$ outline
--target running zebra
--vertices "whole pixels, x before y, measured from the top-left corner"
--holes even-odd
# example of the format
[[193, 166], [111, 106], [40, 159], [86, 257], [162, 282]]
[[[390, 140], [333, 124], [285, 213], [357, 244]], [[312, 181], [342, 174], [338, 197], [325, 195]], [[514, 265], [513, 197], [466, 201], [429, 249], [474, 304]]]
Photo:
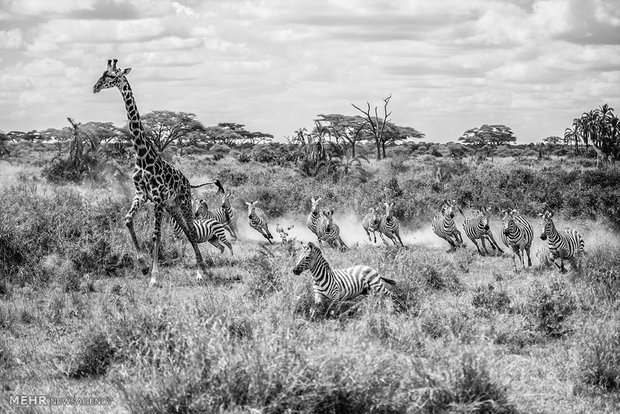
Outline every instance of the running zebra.
[[317, 237], [320, 244], [321, 240], [324, 235], [325, 226], [327, 225], [327, 221], [324, 215], [321, 214], [318, 208], [319, 202], [323, 199], [320, 197], [316, 199], [313, 196], [311, 199], [312, 204], [311, 211], [308, 217], [307, 216], [306, 224], [309, 230], [313, 232]]
[[456, 205], [456, 200], [449, 201], [445, 200], [439, 213], [433, 218], [432, 225], [433, 232], [440, 237], [446, 240], [450, 244], [451, 248], [449, 251], [454, 251], [458, 247], [462, 246], [463, 242], [460, 231], [456, 227], [454, 220], [454, 209]]
[[[232, 255], [234, 255], [231, 243], [227, 240], [226, 233], [222, 224], [212, 219], [194, 219], [193, 221], [194, 229], [197, 235], [197, 243], [201, 243], [208, 242], [220, 250], [220, 254], [224, 252], [225, 248], [224, 246], [228, 247]], [[178, 239], [184, 234], [183, 229], [175, 220], [169, 220], [174, 234]]]
[[[370, 207], [368, 214], [365, 215], [362, 221], [362, 225], [368, 236], [370, 242], [376, 243], [376, 232], [379, 228], [380, 221], [377, 216], [374, 208]], [[374, 240], [370, 237], [372, 232]]]
[[[480, 255], [487, 255], [490, 253], [487, 249], [485, 240], [488, 241], [493, 249], [503, 253], [503, 251], [499, 246], [495, 240], [490, 227], [489, 222], [488, 209], [485, 207], [481, 207], [473, 217], [465, 218], [463, 225], [464, 230], [466, 235], [475, 245]], [[483, 254], [476, 240], [480, 240], [486, 254]]]
[[386, 215], [381, 217], [378, 230], [381, 238], [386, 245], [389, 245], [384, 236], [387, 236], [396, 246], [396, 239], [403, 248], [404, 246], [399, 234], [400, 226], [399, 220], [391, 214], [391, 209], [394, 205], [394, 202], [388, 203], [384, 203], [386, 210]]
[[203, 199], [199, 200], [197, 209], [195, 211], [195, 218], [210, 219], [216, 220], [223, 225], [226, 230], [230, 233], [234, 240], [237, 240], [236, 213], [230, 206], [229, 198], [231, 193], [226, 193], [222, 195], [222, 203], [221, 207], [215, 210], [209, 210], [207, 202]]
[[325, 241], [331, 246], [336, 247], [343, 252], [349, 249], [341, 238], [339, 226], [333, 223], [333, 214], [334, 210], [324, 210], [322, 213], [327, 220], [327, 224], [324, 229], [323, 236], [321, 237], [321, 241]]
[[[548, 244], [550, 253], [549, 259], [559, 268], [562, 273], [566, 272], [564, 265], [564, 260], [568, 260], [574, 269], [580, 270], [580, 260], [584, 253], [584, 247], [585, 243], [581, 235], [575, 230], [565, 230], [558, 232], [552, 219], [553, 213], [550, 209], [546, 208], [543, 212], [539, 214], [542, 218], [540, 239], [544, 240], [548, 240]], [[560, 266], [555, 262], [558, 258], [560, 261]]]
[[517, 270], [515, 259], [515, 254], [518, 258], [525, 270], [525, 255], [523, 251], [527, 254], [528, 266], [531, 267], [532, 265], [530, 254], [530, 250], [533, 240], [533, 229], [531, 225], [526, 219], [519, 215], [517, 210], [503, 210], [502, 231], [501, 235], [504, 244], [513, 250], [512, 260], [515, 270]]
[[[348, 300], [367, 293], [371, 290], [388, 294], [393, 294], [386, 285], [395, 285], [395, 281], [379, 275], [375, 269], [364, 265], [359, 265], [344, 269], [332, 269], [324, 257], [319, 247], [310, 242], [305, 247], [297, 263], [293, 269], [293, 274], [298, 275], [309, 269], [313, 277], [313, 289], [316, 308], [321, 307], [324, 300], [331, 301]], [[312, 314], [317, 310], [313, 309]]]
[[272, 244], [273, 237], [270, 232], [268, 226], [268, 220], [266, 214], [259, 207], [255, 207], [259, 200], [252, 202], [246, 202], [246, 205], [248, 205], [248, 219], [250, 227], [256, 230]]

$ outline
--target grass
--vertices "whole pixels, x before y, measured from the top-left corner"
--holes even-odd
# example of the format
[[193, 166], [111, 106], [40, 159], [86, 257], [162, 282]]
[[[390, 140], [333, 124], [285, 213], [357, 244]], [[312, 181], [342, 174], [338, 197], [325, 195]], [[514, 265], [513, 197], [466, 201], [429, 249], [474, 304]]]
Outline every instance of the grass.
[[[310, 274], [294, 275], [295, 243], [267, 245], [239, 216], [241, 239], [234, 243], [235, 256], [221, 255], [209, 245], [200, 246], [204, 255], [213, 258], [213, 279], [201, 284], [195, 282], [191, 249], [170, 237], [165, 225], [161, 287], [148, 289], [148, 281], [133, 265], [134, 254], [121, 219], [130, 199], [122, 192], [71, 186], [58, 193], [56, 187], [42, 183], [26, 185], [19, 179], [3, 189], [3, 224], [14, 230], [1, 251], [8, 272], [0, 284], [0, 377], [4, 386], [0, 393], [0, 412], [12, 412], [8, 395], [31, 394], [112, 398], [111, 405], [88, 408], [93, 412], [215, 412], [418, 413], [617, 412], [619, 401], [619, 311], [617, 294], [608, 291], [616, 285], [619, 266], [613, 250], [619, 238], [593, 221], [565, 221], [584, 233], [587, 253], [582, 274], [560, 275], [554, 268], [541, 266], [515, 272], [510, 256], [480, 257], [471, 244], [453, 254], [424, 227], [404, 227], [402, 234], [408, 249], [369, 245], [360, 225], [340, 226], [351, 251], [344, 253], [326, 247], [323, 254], [335, 268], [365, 263], [398, 283], [393, 299], [374, 294], [330, 308], [326, 314], [311, 316], [313, 305]], [[298, 240], [314, 240], [304, 226], [304, 214], [292, 214], [272, 220], [272, 233], [276, 223], [295, 223], [290, 236]], [[135, 218], [139, 240], [148, 240], [152, 212], [147, 207]], [[19, 211], [10, 209], [9, 199], [20, 199], [25, 207]], [[532, 252], [545, 246], [536, 238]], [[490, 222], [498, 238], [497, 217]], [[36, 244], [26, 237], [38, 232]]]

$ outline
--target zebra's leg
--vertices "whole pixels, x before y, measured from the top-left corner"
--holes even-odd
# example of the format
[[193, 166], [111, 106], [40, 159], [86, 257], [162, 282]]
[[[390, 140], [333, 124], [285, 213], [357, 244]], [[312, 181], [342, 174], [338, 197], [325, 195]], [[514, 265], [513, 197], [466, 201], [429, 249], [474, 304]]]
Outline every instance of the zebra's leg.
[[493, 249], [498, 251], [503, 254], [504, 252], [500, 247], [498, 243], [496, 242], [492, 233], [490, 232], [488, 233], [489, 241], [489, 242], [493, 248]]
[[220, 253], [224, 253], [225, 248], [223, 244], [221, 244], [217, 237], [216, 238], [215, 236], [208, 240], [208, 241], [210, 244], [217, 248], [220, 252]]
[[349, 249], [347, 245], [346, 245], [342, 239], [342, 238], [339, 237], [338, 240], [339, 248], [341, 252], [347, 251]]
[[[533, 266], [532, 265], [530, 254], [530, 246], [528, 246], [524, 249], [527, 254], [528, 264], [529, 267]], [[525, 265], [524, 266], [525, 268]]]
[[399, 234], [399, 232], [396, 232], [394, 233], [398, 240], [401, 246], [401, 247], [405, 247], [403, 243]]
[[[232, 249], [232, 244], [225, 238], [222, 240], [219, 241], [224, 244], [229, 249], [232, 256], [234, 256], [233, 247]], [[223, 250], [222, 251], [223, 253]]]
[[125, 224], [129, 232], [136, 251], [136, 258], [143, 274], [146, 275], [149, 273], [149, 265], [144, 257], [145, 254], [141, 248], [137, 239], [135, 231], [133, 222], [133, 218], [136, 213], [145, 201], [143, 194], [136, 192], [133, 199], [130, 209], [127, 213], [125, 217]]
[[[470, 237], [470, 239], [475, 246], [476, 246], [478, 252], [481, 256], [485, 256], [484, 255], [481, 250], [477, 242], [476, 243], [476, 239]], [[485, 246], [485, 250], [486, 252], [486, 248]], [[458, 239], [457, 242], [458, 244]]]
[[161, 223], [163, 212], [163, 206], [161, 200], [155, 204], [154, 215], [155, 213], [155, 221], [153, 237], [153, 249], [152, 258], [150, 286], [155, 286], [157, 283], [157, 279], [159, 276], [159, 269], [158, 260], [161, 238]]
[[380, 231], [379, 233], [382, 240], [386, 246], [389, 246], [389, 243], [387, 241], [385, 236], [383, 232]]
[[365, 231], [368, 237], [370, 243], [371, 241], [372, 243], [372, 240], [370, 236], [370, 233], [368, 229], [364, 228]]
[[373, 237], [374, 239], [373, 243], [377, 244], [375, 243], [377, 243], [376, 236], [376, 231], [371, 232], [373, 233]]
[[234, 240], [238, 240], [238, 230], [235, 222], [231, 222], [229, 223], [229, 227], [231, 234], [231, 235]]

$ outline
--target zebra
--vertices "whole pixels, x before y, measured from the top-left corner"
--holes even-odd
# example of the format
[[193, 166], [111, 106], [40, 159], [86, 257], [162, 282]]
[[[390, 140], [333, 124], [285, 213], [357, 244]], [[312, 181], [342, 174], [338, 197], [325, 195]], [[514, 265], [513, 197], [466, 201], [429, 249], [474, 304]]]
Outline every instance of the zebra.
[[493, 249], [503, 253], [503, 251], [499, 246], [495, 240], [490, 227], [489, 222], [488, 210], [486, 207], [482, 207], [477, 210], [475, 215], [472, 217], [465, 218], [463, 225], [464, 230], [466, 235], [475, 245], [480, 255], [483, 255], [482, 251], [476, 241], [479, 238], [487, 256], [490, 252], [487, 250], [485, 240], [489, 241]]
[[272, 244], [273, 237], [270, 232], [268, 226], [268, 219], [266, 215], [263, 210], [256, 206], [259, 200], [252, 202], [245, 202], [248, 207], [248, 219], [250, 227], [256, 230]]
[[[585, 243], [582, 236], [575, 230], [565, 230], [558, 232], [552, 219], [553, 213], [550, 209], [546, 208], [543, 212], [539, 214], [542, 218], [540, 239], [544, 240], [548, 240], [548, 244], [550, 252], [549, 258], [558, 268], [562, 273], [566, 272], [564, 265], [564, 260], [570, 261], [572, 267], [579, 270], [581, 256], [583, 256]], [[560, 261], [560, 266], [555, 262], [558, 258]]]
[[384, 236], [387, 236], [396, 246], [396, 241], [397, 239], [403, 248], [404, 246], [399, 234], [400, 227], [400, 223], [398, 219], [391, 214], [391, 209], [394, 205], [394, 202], [388, 203], [384, 203], [386, 210], [386, 215], [381, 217], [379, 221], [379, 226], [378, 230], [381, 238], [386, 245], [389, 245]]
[[531, 267], [532, 265], [530, 254], [530, 250], [533, 240], [533, 230], [531, 225], [526, 219], [519, 215], [517, 210], [503, 210], [502, 231], [501, 236], [504, 244], [513, 250], [512, 260], [516, 271], [515, 255], [517, 255], [524, 269], [525, 269], [525, 257], [523, 251], [527, 254], [528, 266]]
[[324, 215], [321, 214], [318, 208], [319, 202], [323, 199], [320, 197], [316, 199], [313, 197], [311, 198], [312, 206], [311, 211], [308, 217], [307, 216], [306, 224], [309, 230], [313, 232], [317, 236], [319, 244], [321, 243], [321, 240], [324, 234], [325, 226], [327, 225], [327, 221]]
[[[454, 251], [458, 247], [463, 245], [463, 242], [460, 231], [456, 227], [454, 220], [454, 209], [456, 205], [456, 200], [449, 201], [445, 200], [441, 208], [441, 211], [432, 219], [432, 228], [434, 233], [445, 240], [450, 244], [451, 248], [449, 251]], [[462, 212], [459, 207], [459, 211]]]
[[391, 296], [392, 292], [388, 289], [386, 285], [395, 285], [396, 281], [379, 275], [375, 269], [364, 265], [359, 265], [343, 269], [332, 269], [319, 247], [310, 242], [306, 245], [302, 244], [304, 248], [292, 272], [296, 275], [300, 275], [304, 270], [310, 270], [313, 277], [313, 285], [315, 308], [312, 313], [323, 304], [324, 300], [333, 301], [349, 300], [367, 292], [372, 289], [377, 292], [385, 293]]
[[[368, 214], [365, 215], [362, 221], [362, 225], [368, 236], [370, 242], [376, 243], [376, 232], [379, 228], [380, 221], [377, 216], [374, 208], [370, 207]], [[373, 236], [374, 241], [370, 238], [371, 232]]]
[[[197, 235], [197, 243], [201, 243], [208, 242], [220, 250], [220, 254], [224, 252], [226, 245], [234, 257], [234, 254], [231, 243], [227, 240], [226, 233], [222, 224], [212, 219], [194, 219], [193, 224], [195, 232]], [[181, 225], [174, 220], [170, 220], [175, 237], [180, 238], [184, 231]]]
[[234, 240], [238, 240], [237, 233], [238, 235], [236, 224], [236, 215], [234, 210], [230, 206], [229, 198], [231, 193], [226, 193], [222, 195], [222, 203], [221, 207], [215, 210], [209, 210], [208, 204], [204, 199], [200, 199], [194, 214], [196, 219], [197, 218], [207, 219], [205, 218], [213, 219], [224, 225], [225, 229], [230, 233]]
[[339, 247], [340, 251], [344, 251], [348, 250], [348, 246], [344, 242], [340, 236], [340, 230], [339, 226], [333, 223], [333, 216], [334, 210], [323, 210], [322, 215], [327, 219], [327, 224], [324, 229], [323, 234], [320, 241], [325, 241], [331, 246]]

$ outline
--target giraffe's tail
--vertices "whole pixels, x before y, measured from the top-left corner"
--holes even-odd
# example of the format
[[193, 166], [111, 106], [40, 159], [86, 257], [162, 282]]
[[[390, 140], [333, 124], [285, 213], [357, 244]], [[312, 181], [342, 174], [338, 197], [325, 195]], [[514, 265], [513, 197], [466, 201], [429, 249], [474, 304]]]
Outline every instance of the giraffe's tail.
[[198, 188], [207, 185], [216, 185], [218, 188], [218, 193], [225, 193], [224, 187], [222, 185], [220, 181], [216, 179], [215, 181], [207, 182], [202, 184], [196, 185], [191, 185], [190, 183], [191, 188]]

